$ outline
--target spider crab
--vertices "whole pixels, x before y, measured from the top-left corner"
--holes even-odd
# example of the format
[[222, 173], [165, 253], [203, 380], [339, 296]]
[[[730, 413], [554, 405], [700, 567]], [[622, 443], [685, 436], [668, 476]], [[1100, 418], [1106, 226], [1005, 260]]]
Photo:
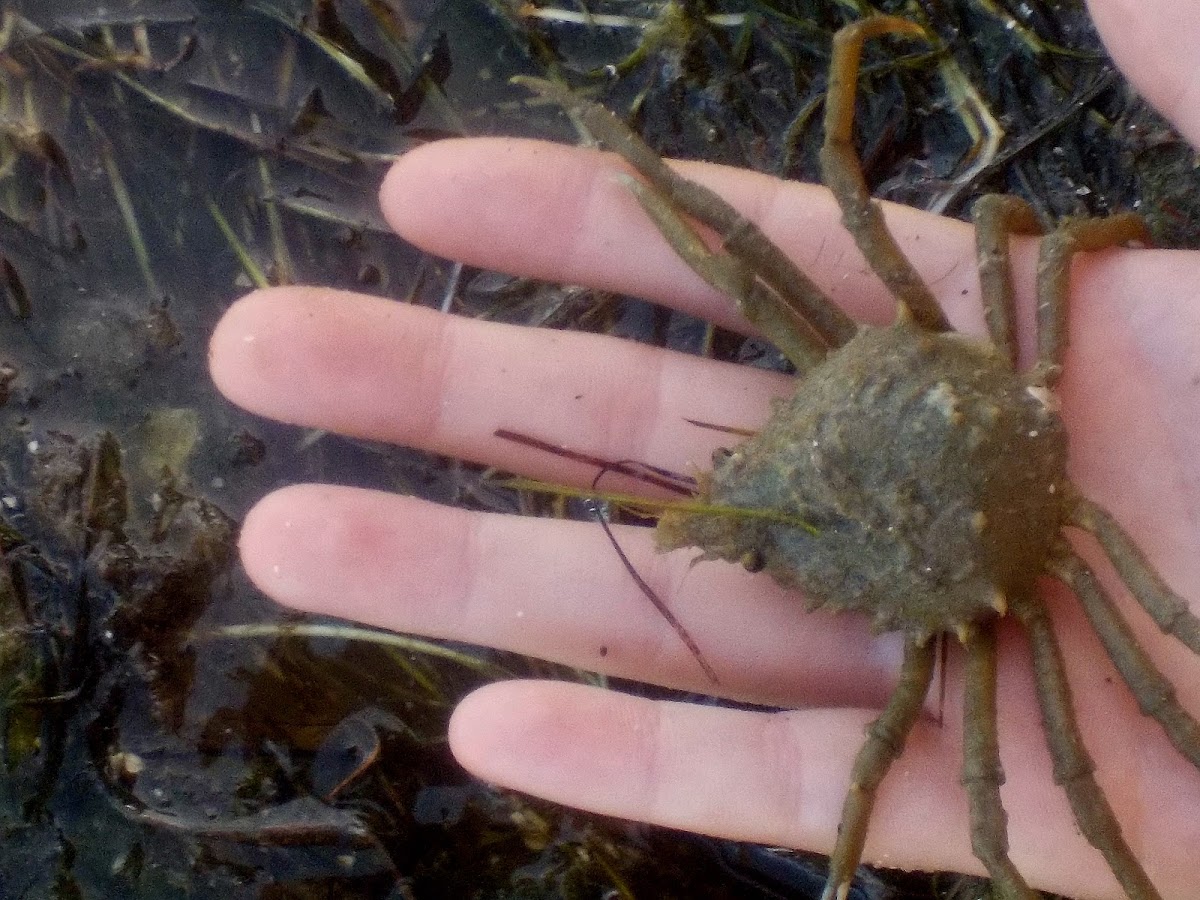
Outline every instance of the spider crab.
[[[956, 333], [892, 237], [867, 189], [851, 136], [862, 43], [882, 34], [929, 39], [921, 25], [880, 14], [851, 24], [835, 36], [826, 102], [822, 176], [840, 205], [845, 226], [896, 301], [897, 317], [890, 327], [863, 327], [848, 318], [751, 223], [707, 189], [679, 177], [607, 110], [547, 81], [517, 80], [572, 112], [643, 177], [627, 184], [677, 253], [701, 276], [734, 299], [745, 316], [776, 343], [801, 374], [796, 392], [754, 437], [714, 458], [714, 469], [699, 478], [698, 497], [706, 505], [773, 511], [766, 517], [667, 509], [657, 525], [660, 548], [700, 547], [703, 557], [737, 562], [805, 592], [810, 606], [866, 613], [879, 631], [902, 631], [906, 648], [897, 687], [868, 732], [854, 764], [823, 899], [845, 900], [861, 856], [875, 794], [919, 714], [934, 670], [935, 635], [949, 633], [965, 652], [963, 783], [969, 800], [972, 848], [1005, 900], [1033, 900], [1036, 896], [1009, 858], [996, 721], [997, 621], [1007, 614], [1022, 623], [1032, 647], [1037, 691], [1056, 782], [1065, 790], [1082, 833], [1100, 851], [1131, 900], [1161, 897], [1122, 836], [1080, 737], [1060, 650], [1034, 581], [1045, 574], [1069, 585], [1143, 712], [1159, 721], [1178, 751], [1200, 768], [1200, 725], [1174, 700], [1173, 689], [1136, 642], [1099, 582], [1062, 535], [1067, 526], [1094, 534], [1130, 591], [1163, 630], [1200, 654], [1200, 621], [1164, 582], [1112, 517], [1077, 491], [1066, 476], [1067, 440], [1052, 390], [1062, 371], [1071, 255], [1148, 238], [1143, 221], [1133, 214], [1067, 220], [1042, 238], [1038, 270], [1037, 357], [1030, 369], [1018, 371], [1008, 245], [1009, 235], [1043, 233], [1030, 206], [1013, 197], [987, 196], [973, 209], [988, 341]], [[713, 228], [722, 247], [712, 251], [684, 216]]]

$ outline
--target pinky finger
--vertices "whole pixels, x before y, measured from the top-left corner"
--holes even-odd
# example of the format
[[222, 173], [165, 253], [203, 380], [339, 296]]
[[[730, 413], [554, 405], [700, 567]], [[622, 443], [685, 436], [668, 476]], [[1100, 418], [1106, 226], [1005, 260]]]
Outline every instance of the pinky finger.
[[[864, 710], [806, 710], [777, 713], [649, 700], [580, 685], [545, 682], [508, 682], [489, 685], [466, 697], [450, 722], [451, 748], [462, 765], [485, 780], [593, 812], [732, 839], [829, 852], [836, 832], [853, 759], [872, 714]], [[982, 872], [969, 847], [966, 802], [957, 775], [960, 766], [958, 737], [927, 723], [918, 723], [906, 751], [883, 784], [873, 816], [864, 861], [898, 868]], [[1013, 856], [1031, 881], [1047, 888], [1095, 898], [1117, 896], [1106, 872], [1082, 865], [1092, 851], [1075, 833], [1066, 801], [1059, 802], [1047, 771], [1043, 774], [1021, 773], [1020, 797], [1010, 804], [1013, 821], [1022, 820], [1027, 827], [1013, 838]]]

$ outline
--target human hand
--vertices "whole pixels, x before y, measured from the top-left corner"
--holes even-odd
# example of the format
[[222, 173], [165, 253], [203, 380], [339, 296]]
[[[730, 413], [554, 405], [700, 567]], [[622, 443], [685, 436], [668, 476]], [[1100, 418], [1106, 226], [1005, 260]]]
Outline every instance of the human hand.
[[[578, 685], [531, 682], [494, 683], [463, 700], [451, 723], [451, 746], [464, 765], [484, 778], [570, 805], [740, 839], [828, 851], [834, 838], [851, 762], [868, 722], [889, 695], [900, 655], [896, 637], [872, 638], [860, 618], [812, 613], [766, 578], [713, 562], [691, 569], [689, 552], [658, 556], [645, 529], [621, 529], [618, 537], [639, 571], [684, 621], [721, 677], [724, 696], [795, 710], [763, 713], [642, 700]], [[252, 294], [232, 309], [212, 339], [212, 372], [222, 391], [247, 408], [285, 421], [429, 449], [559, 483], [587, 484], [595, 470], [494, 438], [501, 427], [610, 459], [633, 458], [681, 472], [703, 467], [722, 436], [688, 425], [689, 418], [754, 429], [769, 415], [769, 399], [791, 391], [791, 379], [590, 335], [530, 331], [449, 317], [391, 302], [312, 289], [286, 288]], [[248, 515], [241, 540], [245, 567], [262, 589], [291, 606], [401, 630], [488, 644], [628, 678], [699, 691], [713, 690], [685, 647], [637, 590], [598, 529], [587, 524], [481, 515], [363, 491], [310, 484], [272, 493]], [[1200, 258], [1190, 252], [1116, 251], [1081, 260], [1074, 269], [1070, 349], [1060, 392], [1072, 441], [1071, 478], [1121, 520], [1176, 590], [1199, 604], [1199, 443], [1200, 315], [1190, 291], [1200, 280]], [[484, 266], [641, 295], [737, 328], [736, 311], [679, 262], [614, 175], [621, 164], [590, 151], [523, 140], [440, 142], [405, 156], [383, 186], [383, 206], [397, 232], [434, 253]], [[1189, 854], [1200, 836], [1200, 776], [1137, 711], [1073, 601], [1047, 586], [1085, 738], [1130, 843], [1166, 897], [1196, 896], [1200, 882]], [[1000, 723], [1013, 860], [1033, 884], [1084, 898], [1121, 896], [1097, 853], [1078, 835], [1065, 798], [1053, 785], [1022, 635], [1006, 628], [1001, 634]], [[879, 793], [865, 858], [891, 866], [980, 871], [969, 846], [965, 797], [960, 784], [959, 659], [950, 653], [944, 725], [920, 723]], [[893, 306], [838, 225], [839, 214], [824, 189], [691, 163], [684, 173], [717, 189], [756, 222], [857, 318], [885, 319]], [[891, 206], [888, 222], [959, 328], [982, 329], [971, 229], [962, 224]], [[1187, 34], [1179, 5], [1141, 3], [1112, 46], [1130, 72], [1154, 76], [1149, 91], [1195, 140], [1200, 118], [1185, 102], [1188, 54], [1162, 50]], [[1200, 662], [1149, 626], [1111, 579], [1105, 580], [1188, 708], [1200, 710]], [[1032, 305], [1033, 243], [1019, 240], [1013, 250], [1025, 309]], [[1111, 0], [1094, 5], [1099, 22], [1119, 12]]]

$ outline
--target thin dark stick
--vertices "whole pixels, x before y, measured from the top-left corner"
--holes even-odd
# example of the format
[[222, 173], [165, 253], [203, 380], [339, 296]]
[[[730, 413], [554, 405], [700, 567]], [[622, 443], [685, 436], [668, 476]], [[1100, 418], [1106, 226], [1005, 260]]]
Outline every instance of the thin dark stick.
[[660, 614], [674, 629], [706, 675], [714, 685], [720, 685], [720, 681], [715, 671], [703, 656], [697, 643], [687, 630], [666, 604], [657, 595], [636, 569], [619, 544], [599, 504], [588, 502], [589, 509], [603, 529], [623, 565], [639, 588]]
[[695, 483], [693, 479], [648, 464], [630, 460], [610, 461], [579, 451], [571, 450], [556, 444], [506, 429], [497, 429], [492, 433], [495, 437], [552, 454], [570, 460], [599, 468], [602, 474], [606, 472], [615, 472], [681, 495], [691, 495], [695, 489]]
[[757, 431], [712, 423], [686, 417], [685, 416], [684, 421], [694, 426], [723, 433], [730, 434], [746, 438], [752, 437], [756, 435]]

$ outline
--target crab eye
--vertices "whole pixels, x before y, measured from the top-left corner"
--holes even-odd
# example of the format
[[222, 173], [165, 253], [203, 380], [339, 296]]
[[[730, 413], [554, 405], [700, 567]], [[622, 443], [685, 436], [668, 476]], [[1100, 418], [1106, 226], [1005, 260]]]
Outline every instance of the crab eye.
[[762, 571], [765, 565], [765, 560], [762, 553], [756, 549], [752, 549], [745, 552], [740, 559], [740, 563], [748, 572], [755, 573]]
[[719, 447], [712, 452], [712, 464], [714, 468], [722, 464], [732, 456], [732, 450], [724, 447]]

